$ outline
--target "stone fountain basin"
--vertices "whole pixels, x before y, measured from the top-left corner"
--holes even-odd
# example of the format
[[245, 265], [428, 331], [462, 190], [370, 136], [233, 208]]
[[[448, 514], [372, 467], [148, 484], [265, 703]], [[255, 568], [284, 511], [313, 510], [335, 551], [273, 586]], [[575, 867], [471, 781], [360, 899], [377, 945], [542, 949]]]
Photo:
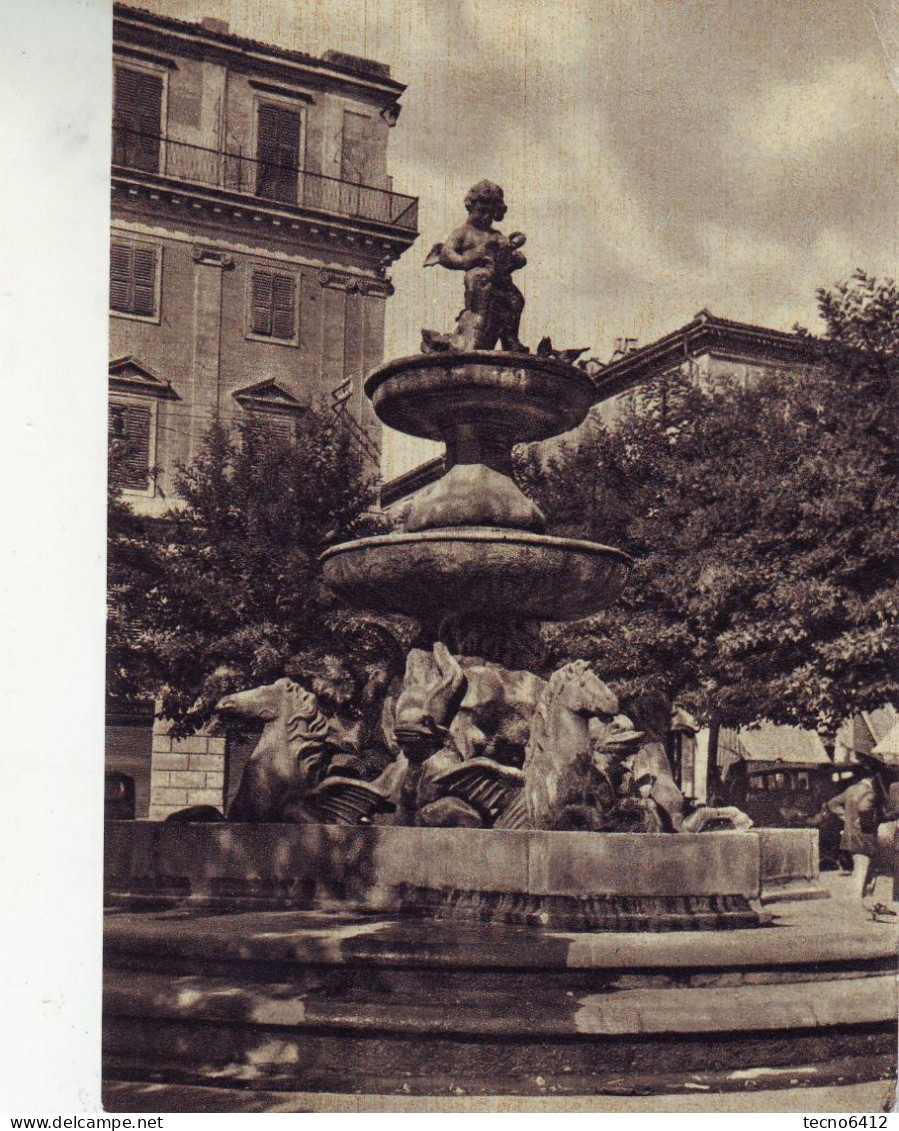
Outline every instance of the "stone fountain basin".
[[416, 355], [394, 360], [374, 370], [365, 382], [365, 390], [379, 418], [390, 427], [414, 436], [445, 441], [469, 424], [481, 429], [492, 424], [507, 445], [546, 439], [579, 426], [597, 399], [593, 382], [583, 371], [556, 359], [499, 352], [478, 351], [467, 353], [439, 353]]
[[566, 621], [586, 617], [609, 605], [620, 593], [633, 561], [625, 552], [596, 543], [497, 528], [459, 527], [370, 537], [334, 546], [322, 555], [325, 582], [341, 597], [354, 606], [376, 611], [400, 613], [427, 620], [460, 610], [470, 613], [479, 611], [516, 620]]

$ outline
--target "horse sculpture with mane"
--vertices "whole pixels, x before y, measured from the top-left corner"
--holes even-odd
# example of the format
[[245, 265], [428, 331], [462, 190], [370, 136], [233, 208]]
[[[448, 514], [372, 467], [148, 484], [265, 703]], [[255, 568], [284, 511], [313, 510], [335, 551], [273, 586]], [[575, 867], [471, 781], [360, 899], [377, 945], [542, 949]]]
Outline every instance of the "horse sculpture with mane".
[[598, 718], [611, 724], [618, 713], [618, 698], [584, 661], [578, 660], [565, 665], [551, 676], [537, 704], [525, 753], [523, 798], [527, 809], [527, 824], [533, 829], [574, 829], [594, 827], [607, 805], [608, 786], [593, 757], [589, 724], [590, 718]]
[[228, 821], [265, 822], [318, 822], [354, 824], [366, 821], [373, 813], [392, 810], [393, 806], [383, 795], [363, 781], [328, 774], [332, 756], [340, 749], [333, 744], [329, 719], [321, 712], [316, 695], [287, 677], [270, 684], [225, 696], [217, 705], [216, 712], [262, 720], [264, 724], [262, 735], [244, 770], [237, 792], [227, 814]]
[[480, 810], [485, 826], [516, 829], [579, 829], [600, 827], [604, 814], [614, 802], [609, 786], [594, 757], [595, 737], [590, 734], [589, 721], [597, 718], [608, 732], [607, 741], [613, 744], [618, 737], [632, 738], [633, 731], [618, 735], [618, 701], [614, 694], [582, 660], [563, 665], [543, 686], [530, 721], [523, 770], [501, 765], [487, 757], [475, 757], [442, 772], [433, 780], [436, 787]]
[[283, 819], [286, 803], [299, 804], [324, 777], [330, 757], [327, 743], [329, 727], [328, 720], [319, 708], [317, 697], [290, 679], [282, 678], [270, 684], [228, 695], [219, 701], [216, 708], [219, 715], [235, 715], [264, 721], [264, 727], [258, 744], [246, 765], [236, 794], [228, 810], [227, 819], [241, 821], [271, 821]]

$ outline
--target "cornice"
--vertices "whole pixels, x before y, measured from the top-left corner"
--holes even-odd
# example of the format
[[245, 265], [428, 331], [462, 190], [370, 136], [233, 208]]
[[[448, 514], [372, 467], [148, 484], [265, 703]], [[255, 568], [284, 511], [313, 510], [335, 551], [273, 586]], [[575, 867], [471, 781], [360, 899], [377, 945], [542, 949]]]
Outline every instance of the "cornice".
[[133, 43], [192, 57], [219, 57], [234, 69], [282, 76], [319, 89], [345, 91], [383, 106], [390, 106], [405, 89], [405, 85], [372, 68], [370, 72], [335, 59], [328, 60], [206, 28], [200, 25], [117, 4], [114, 8], [114, 38], [116, 42]]
[[299, 237], [321, 246], [342, 246], [380, 266], [391, 263], [413, 244], [419, 232], [402, 229], [376, 221], [349, 218], [305, 208], [291, 209], [210, 186], [196, 186], [157, 174], [128, 172], [117, 168], [112, 173], [113, 203], [147, 213], [164, 214], [193, 214], [200, 220], [258, 231], [261, 226], [272, 237], [288, 242]]
[[257, 408], [294, 416], [307, 412], [307, 407], [298, 401], [293, 395], [271, 378], [232, 392], [232, 397], [245, 408]]
[[108, 377], [109, 389], [114, 392], [141, 395], [161, 399], [177, 400], [181, 399], [168, 381], [163, 379], [133, 356], [128, 355], [110, 360]]
[[598, 402], [620, 393], [656, 375], [696, 356], [708, 353], [727, 355], [734, 360], [744, 360], [748, 363], [767, 360], [771, 364], [812, 360], [809, 344], [797, 335], [750, 324], [716, 318], [704, 310], [690, 323], [606, 366], [594, 376]]
[[280, 97], [292, 99], [310, 104], [315, 104], [315, 98], [307, 92], [287, 87], [256, 79], [249, 78], [249, 85], [253, 88], [270, 94], [274, 94]]
[[126, 60], [132, 58], [151, 63], [172, 70], [177, 70], [177, 64], [170, 56], [156, 54], [133, 47], [127, 44], [115, 43], [113, 47], [114, 58], [121, 57]]

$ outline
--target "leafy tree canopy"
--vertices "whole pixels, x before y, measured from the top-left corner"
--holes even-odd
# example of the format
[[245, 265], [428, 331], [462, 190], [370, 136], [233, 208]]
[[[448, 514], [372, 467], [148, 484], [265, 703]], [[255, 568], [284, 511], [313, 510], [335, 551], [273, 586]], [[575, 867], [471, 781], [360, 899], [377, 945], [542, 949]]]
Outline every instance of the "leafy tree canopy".
[[522, 484], [545, 508], [554, 531], [616, 544], [638, 560], [626, 591], [613, 608], [594, 618], [545, 630], [554, 662], [584, 656], [626, 693], [658, 687], [705, 716], [742, 724], [764, 718], [832, 729], [847, 715], [899, 697], [899, 447], [899, 294], [893, 281], [880, 282], [859, 271], [851, 281], [817, 296], [827, 332], [819, 339], [798, 328], [810, 345], [810, 363], [797, 372], [771, 373], [749, 383], [732, 380], [702, 381], [686, 370], [668, 374], [630, 396], [612, 427], [591, 418], [576, 447], [558, 448], [548, 459], [536, 449], [524, 452], [518, 469]]
[[162, 524], [136, 519], [116, 488], [115, 454], [110, 475], [108, 688], [112, 694], [161, 697], [163, 712], [185, 733], [206, 722], [217, 699], [228, 691], [267, 682], [287, 674], [305, 681], [337, 707], [352, 707], [371, 678], [384, 680], [386, 671], [401, 662], [403, 634], [410, 626], [361, 615], [342, 608], [323, 586], [318, 556], [329, 544], [386, 529], [385, 520], [373, 510], [377, 487], [346, 434], [326, 413], [310, 410], [301, 418], [295, 443], [288, 443], [256, 420], [232, 431], [213, 425], [195, 461], [179, 470], [176, 488], [181, 503]]

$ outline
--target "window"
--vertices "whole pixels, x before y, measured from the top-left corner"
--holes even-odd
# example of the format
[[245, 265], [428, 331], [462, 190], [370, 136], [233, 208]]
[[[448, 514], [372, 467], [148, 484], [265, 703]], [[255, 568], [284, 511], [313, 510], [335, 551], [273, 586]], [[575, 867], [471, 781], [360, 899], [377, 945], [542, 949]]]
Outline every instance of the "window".
[[144, 317], [155, 318], [157, 311], [157, 281], [158, 249], [152, 245], [127, 243], [114, 240], [111, 247], [110, 272], [110, 309], [115, 312]]
[[372, 185], [377, 154], [377, 138], [375, 132], [375, 124], [371, 118], [351, 111], [344, 111], [343, 126], [340, 180], [355, 184]]
[[152, 413], [151, 406], [119, 402], [110, 402], [108, 416], [108, 431], [110, 454], [115, 460], [114, 470], [119, 484], [126, 490], [143, 491], [148, 490]]
[[250, 294], [250, 333], [255, 336], [290, 342], [294, 341], [296, 336], [296, 280], [295, 275], [257, 268], [252, 271]]
[[258, 106], [257, 131], [257, 196], [285, 203], [297, 204], [298, 174], [300, 159], [301, 114], [297, 111], [266, 103]]
[[297, 433], [296, 428], [296, 419], [291, 415], [260, 410], [253, 410], [251, 416], [254, 425], [259, 427], [263, 434], [275, 438], [281, 442], [291, 444], [295, 442]]
[[[351, 111], [345, 111], [343, 118], [340, 185], [341, 210], [348, 215], [357, 215], [364, 211], [368, 216], [372, 208], [376, 209], [389, 198], [381, 194], [367, 192], [363, 186], [376, 184], [378, 142], [375, 123], [371, 118]], [[376, 214], [371, 217], [388, 221], [390, 216]]]
[[160, 144], [163, 92], [163, 76], [118, 66], [115, 70], [113, 126], [113, 164], [151, 172], [160, 172]]

